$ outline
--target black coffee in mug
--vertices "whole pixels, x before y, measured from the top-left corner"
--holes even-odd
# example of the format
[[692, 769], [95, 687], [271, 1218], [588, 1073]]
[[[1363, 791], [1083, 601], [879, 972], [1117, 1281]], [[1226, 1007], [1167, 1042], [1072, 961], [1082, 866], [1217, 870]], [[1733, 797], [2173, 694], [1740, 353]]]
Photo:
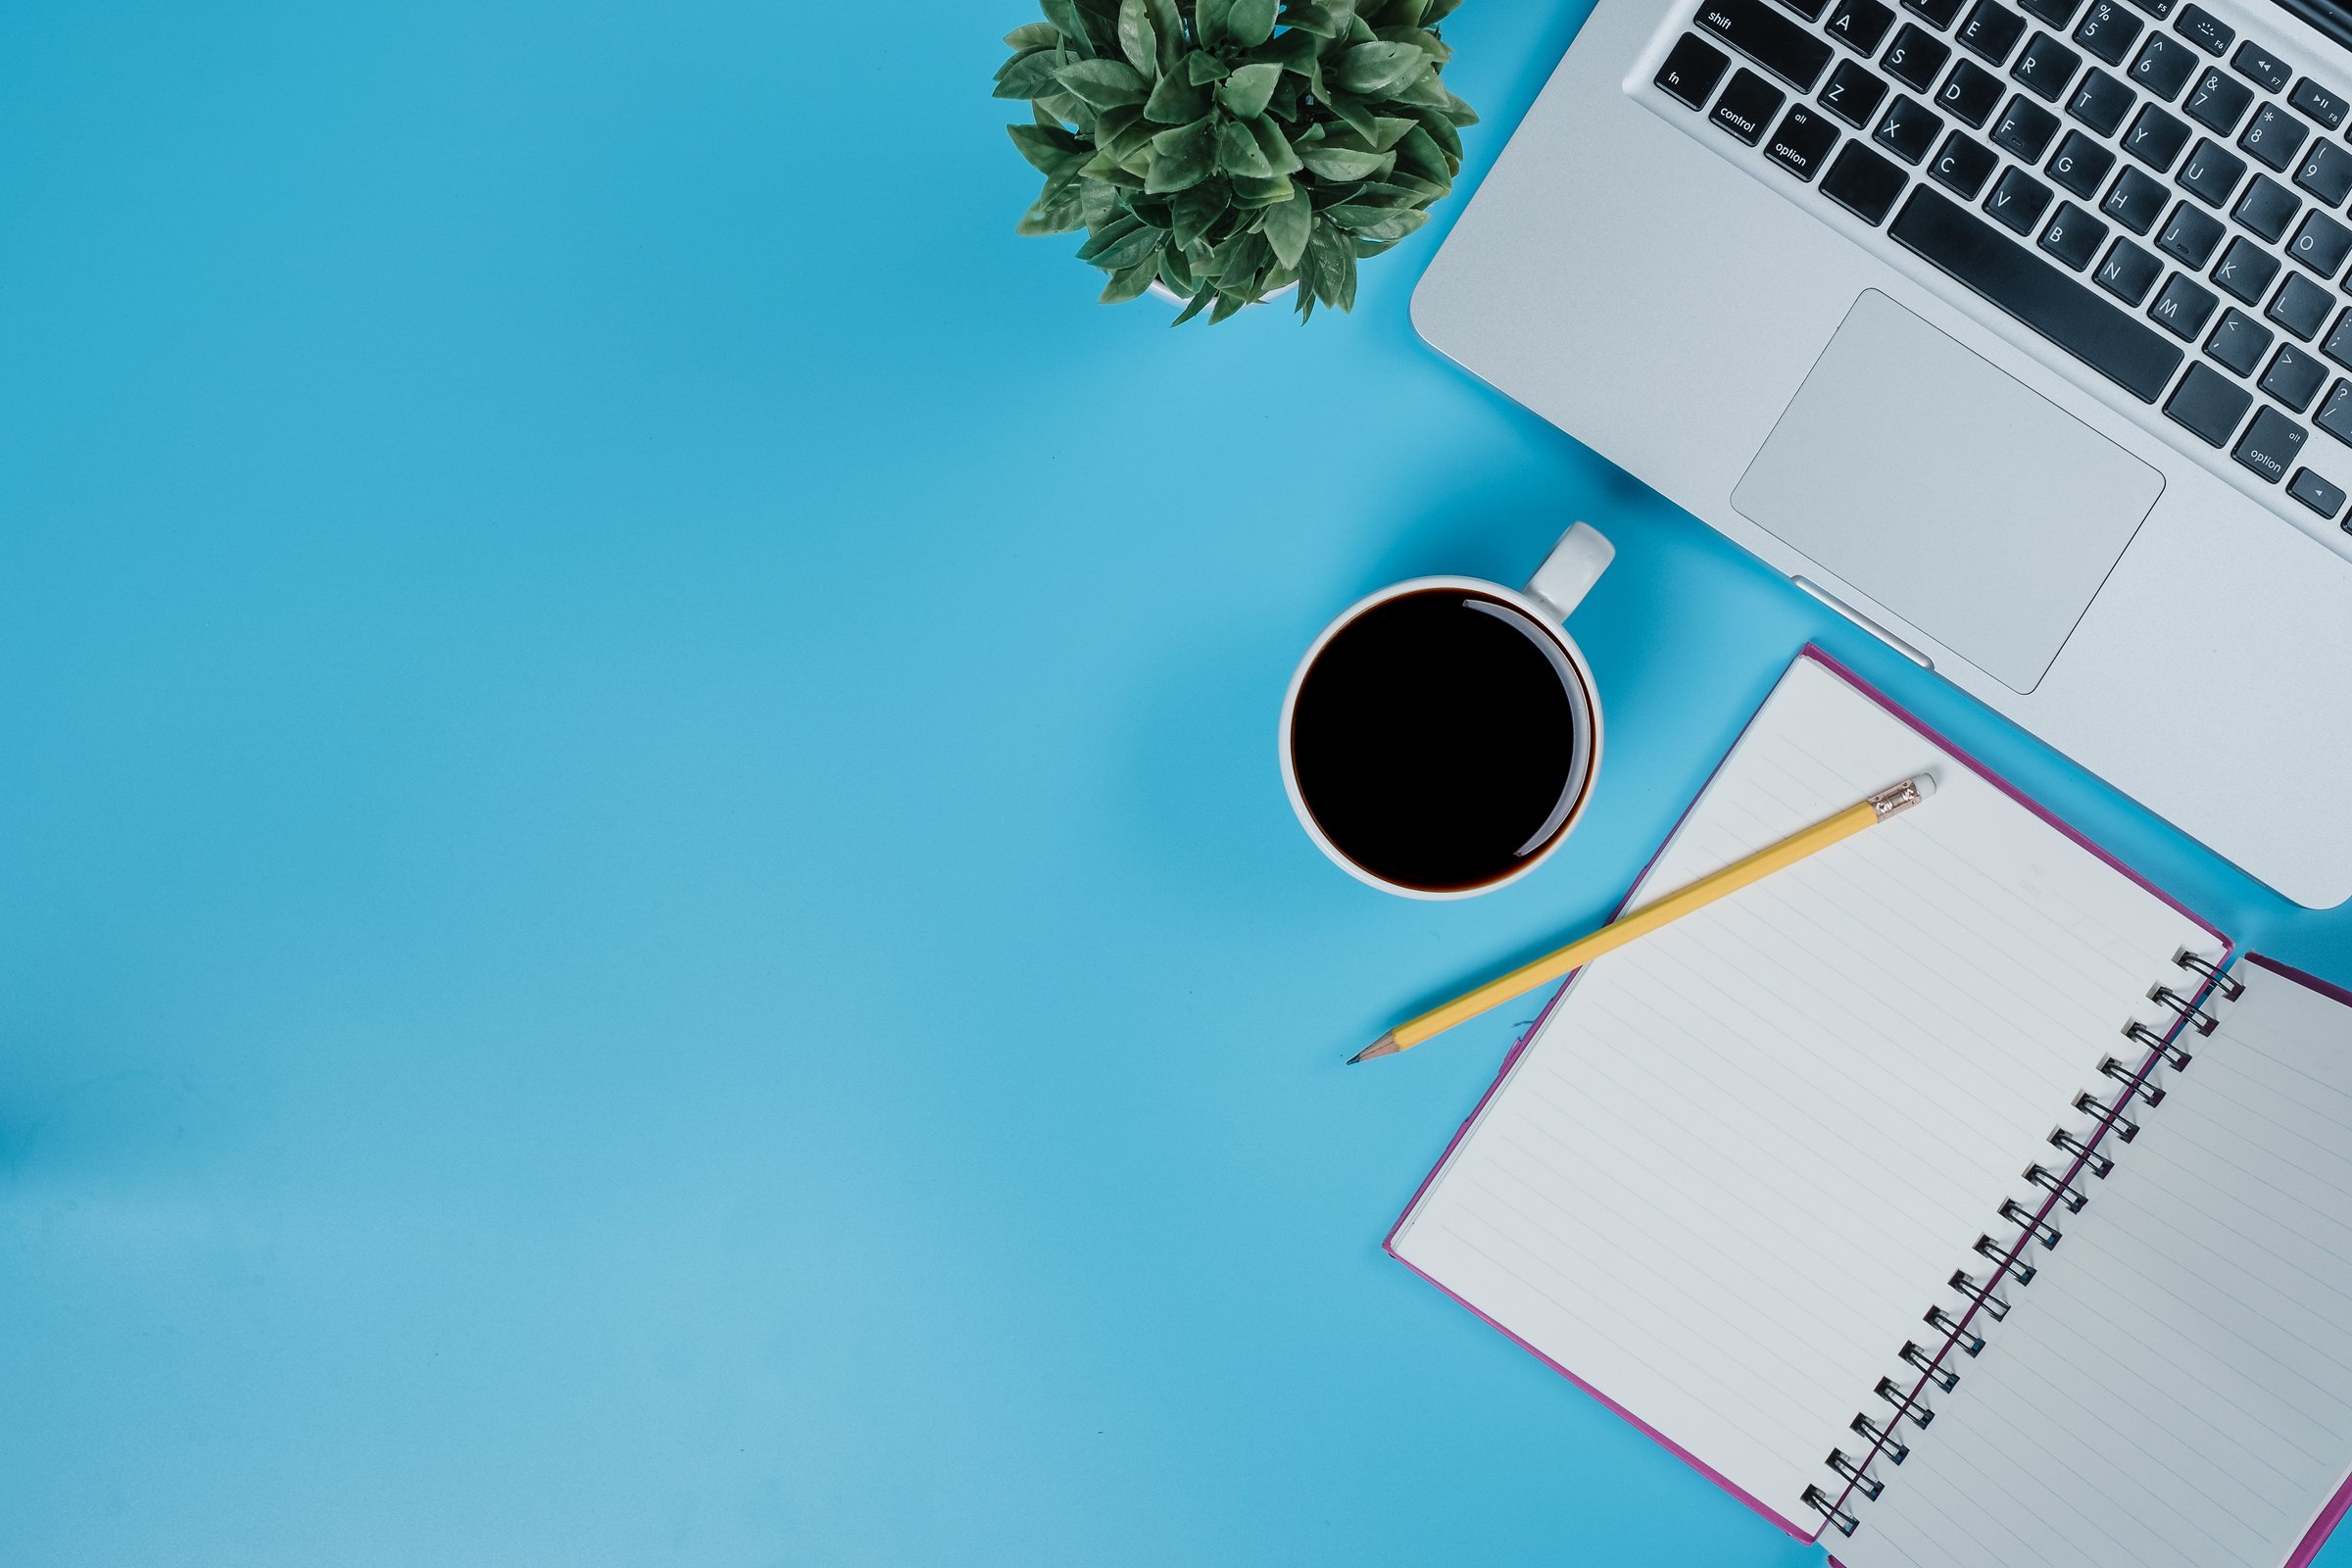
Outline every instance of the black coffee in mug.
[[1546, 850], [1565, 828], [1588, 782], [1580, 678], [1554, 640], [1516, 605], [1460, 587], [1431, 587], [1378, 603], [1333, 634], [1304, 673], [1294, 704], [1289, 739], [1297, 785], [1316, 827], [1342, 855], [1381, 879], [1424, 892], [1462, 893], [1504, 878]]

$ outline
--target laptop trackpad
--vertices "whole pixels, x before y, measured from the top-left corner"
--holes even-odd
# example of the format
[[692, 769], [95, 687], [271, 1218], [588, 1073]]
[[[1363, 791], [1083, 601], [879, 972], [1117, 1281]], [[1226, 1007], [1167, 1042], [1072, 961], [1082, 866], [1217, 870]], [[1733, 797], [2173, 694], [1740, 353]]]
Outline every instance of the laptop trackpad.
[[2036, 686], [2164, 487], [2161, 473], [1875, 289], [1862, 294], [1736, 488], [1731, 501], [1740, 514], [2022, 694]]

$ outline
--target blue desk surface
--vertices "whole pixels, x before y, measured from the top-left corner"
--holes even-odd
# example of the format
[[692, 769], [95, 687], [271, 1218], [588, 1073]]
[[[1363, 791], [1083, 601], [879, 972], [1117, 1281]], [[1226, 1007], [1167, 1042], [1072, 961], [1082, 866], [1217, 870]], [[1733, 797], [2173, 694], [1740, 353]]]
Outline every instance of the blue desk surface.
[[[1419, 347], [1405, 306], [1435, 233], [1370, 269], [1356, 316], [1167, 329], [1155, 305], [1100, 310], [1067, 243], [1012, 235], [1033, 182], [987, 83], [1024, 0], [864, 8], [427, 0], [387, 7], [122, 0], [0, 14], [0, 1561], [48, 1564], [1074, 1564], [1787, 1563], [1815, 1560], [1377, 1251], [1384, 1230], [1494, 1068], [1513, 1017], [1371, 1071], [1340, 1063], [1399, 1010], [1599, 917], [1795, 648], [1815, 636], [2233, 931], [2320, 974], [2352, 978], [2352, 913], [2301, 913], [1812, 605], [1634, 482]], [[1428, 569], [1519, 575], [1574, 517], [1604, 527], [1621, 560], [1577, 622], [1616, 719], [1591, 822], [1539, 877], [1467, 906], [1385, 900], [1324, 865], [1292, 822], [1273, 764], [1274, 714], [1292, 661], [1328, 614], [1372, 586]], [[1482, 172], [1577, 26], [1581, 6], [1472, 0], [1449, 26]]]

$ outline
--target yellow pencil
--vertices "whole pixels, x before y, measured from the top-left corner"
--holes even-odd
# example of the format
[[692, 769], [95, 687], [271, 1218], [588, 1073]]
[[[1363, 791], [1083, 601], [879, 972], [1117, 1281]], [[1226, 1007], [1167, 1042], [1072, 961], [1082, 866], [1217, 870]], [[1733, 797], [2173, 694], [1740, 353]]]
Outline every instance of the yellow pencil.
[[1540, 984], [1562, 977], [1597, 957], [1919, 804], [1935, 792], [1934, 778], [1923, 774], [1882, 791], [1780, 842], [1702, 878], [1572, 944], [1508, 972], [1394, 1028], [1350, 1059], [1351, 1063], [1399, 1053]]

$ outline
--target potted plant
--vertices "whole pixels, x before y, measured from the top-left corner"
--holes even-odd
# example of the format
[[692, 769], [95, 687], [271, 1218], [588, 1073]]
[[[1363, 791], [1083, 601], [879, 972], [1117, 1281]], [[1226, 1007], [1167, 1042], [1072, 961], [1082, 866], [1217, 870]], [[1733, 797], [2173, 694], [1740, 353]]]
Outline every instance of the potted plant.
[[1217, 321], [1295, 284], [1302, 319], [1319, 304], [1348, 311], [1355, 297], [1357, 262], [1385, 251], [1425, 222], [1431, 205], [1448, 193], [1463, 157], [1458, 131], [1477, 117], [1440, 78], [1449, 55], [1436, 25], [1459, 0], [1294, 0], [1277, 13], [1277, 0], [1042, 0], [1045, 17], [1006, 35], [1013, 55], [997, 74], [996, 97], [1030, 101], [1035, 122], [1008, 127], [1018, 149], [1045, 176], [1044, 191], [1017, 225], [1025, 235], [1087, 231], [1077, 257], [1109, 274], [1102, 302], [1132, 300], [1157, 283], [1186, 302], [1178, 323], [1206, 311]]

